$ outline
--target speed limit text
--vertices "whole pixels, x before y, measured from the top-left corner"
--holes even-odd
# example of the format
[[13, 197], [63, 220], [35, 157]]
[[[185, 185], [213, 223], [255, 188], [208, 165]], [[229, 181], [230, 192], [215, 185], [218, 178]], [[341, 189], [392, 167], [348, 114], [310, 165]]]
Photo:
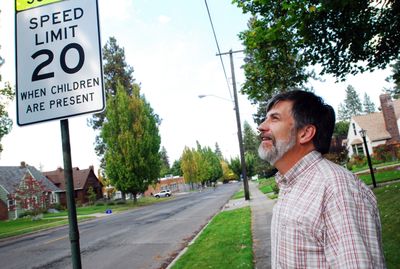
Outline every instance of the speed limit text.
[[[34, 30], [44, 27], [48, 29], [48, 27], [63, 23], [65, 26], [65, 22], [69, 22], [76, 21], [80, 19], [84, 16], [84, 12], [82, 8], [76, 7], [78, 8], [68, 9], [61, 11], [54, 12], [50, 14], [44, 14], [40, 16], [36, 17], [32, 17], [30, 20], [29, 29]], [[77, 26], [76, 24], [70, 25], [46, 31], [41, 31], [35, 34], [35, 45], [40, 45], [49, 43], [60, 40], [64, 40], [68, 38], [76, 36], [76, 30]]]

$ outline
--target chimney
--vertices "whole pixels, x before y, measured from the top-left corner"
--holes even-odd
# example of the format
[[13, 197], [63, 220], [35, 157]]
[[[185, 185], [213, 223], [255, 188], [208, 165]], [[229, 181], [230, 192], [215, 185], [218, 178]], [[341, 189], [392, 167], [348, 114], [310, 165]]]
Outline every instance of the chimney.
[[394, 108], [393, 103], [389, 94], [381, 94], [380, 97], [381, 107], [386, 127], [386, 129], [389, 133], [391, 136], [391, 140], [390, 138], [387, 143], [400, 142], [400, 138], [399, 129], [397, 123], [397, 119], [396, 117]]
[[27, 165], [26, 165], [25, 161], [21, 161], [20, 164], [21, 169], [22, 168], [26, 168]]

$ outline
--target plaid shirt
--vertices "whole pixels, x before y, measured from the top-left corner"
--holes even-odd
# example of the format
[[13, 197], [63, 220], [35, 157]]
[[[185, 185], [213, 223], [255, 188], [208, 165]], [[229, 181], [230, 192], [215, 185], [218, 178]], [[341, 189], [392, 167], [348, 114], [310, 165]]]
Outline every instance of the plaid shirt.
[[274, 207], [271, 230], [272, 268], [373, 268], [385, 268], [385, 264], [381, 240], [381, 226], [376, 199], [372, 191], [354, 175], [345, 169], [325, 159], [318, 152], [313, 151], [302, 159], [284, 175], [276, 174], [276, 180], [280, 189], [278, 201]]

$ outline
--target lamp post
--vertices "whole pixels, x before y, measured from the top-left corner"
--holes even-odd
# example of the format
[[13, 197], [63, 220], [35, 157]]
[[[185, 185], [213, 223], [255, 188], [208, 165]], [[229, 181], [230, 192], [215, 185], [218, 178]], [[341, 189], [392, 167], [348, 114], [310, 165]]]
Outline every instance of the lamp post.
[[243, 178], [244, 192], [245, 196], [245, 200], [250, 200], [249, 188], [248, 184], [246, 166], [244, 154], [244, 149], [242, 139], [242, 134], [240, 121], [240, 117], [237, 99], [236, 89], [234, 86], [235, 96], [234, 94], [235, 100], [236, 101], [233, 101], [229, 99], [214, 95], [210, 94], [204, 95], [205, 94], [199, 95], [198, 96], [199, 98], [203, 98], [209, 96], [210, 96], [222, 99], [233, 103], [235, 112], [236, 112], [236, 117], [238, 132], [238, 137], [240, 153], [241, 165], [242, 172]]
[[204, 98], [209, 96], [221, 99], [227, 101], [232, 102], [234, 104], [232, 100], [226, 98], [211, 94], [202, 94], [197, 96], [201, 99], [202, 98]]
[[366, 140], [366, 130], [362, 129], [359, 132], [361, 136], [363, 139], [363, 141], [365, 149], [368, 162], [368, 164], [370, 171], [371, 176], [373, 184], [374, 189], [375, 188], [377, 187], [375, 179], [374, 173], [370, 156]]

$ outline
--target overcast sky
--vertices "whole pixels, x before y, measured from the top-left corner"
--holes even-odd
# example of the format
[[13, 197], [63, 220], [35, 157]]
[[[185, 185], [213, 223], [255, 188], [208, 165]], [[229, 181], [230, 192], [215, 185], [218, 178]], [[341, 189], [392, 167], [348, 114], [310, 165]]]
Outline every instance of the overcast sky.
[[[171, 163], [179, 158], [185, 146], [194, 147], [197, 139], [201, 145], [213, 147], [217, 141], [225, 157], [229, 158], [239, 155], [235, 114], [229, 91], [220, 60], [216, 55], [217, 49], [208, 16], [205, 1], [201, 0], [121, 0], [115, 1], [99, 0], [101, 39], [103, 46], [111, 35], [116, 38], [119, 45], [125, 49], [127, 63], [134, 68], [133, 76], [141, 86], [142, 92], [162, 121], [160, 128], [162, 144], [167, 150]], [[60, 128], [59, 120], [22, 127], [17, 126], [15, 120], [16, 102], [10, 104], [9, 112], [14, 122], [13, 131], [1, 141], [4, 149], [0, 159], [0, 165], [18, 165], [22, 161], [45, 170], [53, 170], [63, 165]], [[384, 87], [389, 85], [384, 81], [389, 71], [378, 71], [353, 77], [342, 83], [334, 83], [334, 79], [328, 76], [324, 77], [324, 82], [311, 82], [317, 93], [336, 109], [343, 100], [346, 87], [350, 84], [355, 87], [362, 99], [366, 91], [378, 107], [379, 95]], [[246, 29], [248, 16], [241, 13], [239, 9], [231, 4], [231, 0], [207, 0], [221, 51], [225, 52], [243, 49], [237, 34]], [[86, 123], [90, 115], [69, 118], [73, 167], [85, 168], [92, 164], [98, 169], [98, 160], [94, 151], [95, 132]], [[7, 61], [0, 69], [4, 81], [15, 82], [14, 6], [11, 0], [2, 0], [0, 4], [0, 42], [1, 46], [0, 55]], [[255, 110], [245, 96], [240, 95], [239, 104], [242, 123], [246, 120], [256, 129], [251, 117]], [[240, 52], [233, 55], [238, 89], [244, 81], [242, 68], [243, 56]], [[222, 56], [229, 81], [231, 81], [231, 73], [229, 56]], [[202, 94], [215, 95], [201, 99], [197, 97]]]

